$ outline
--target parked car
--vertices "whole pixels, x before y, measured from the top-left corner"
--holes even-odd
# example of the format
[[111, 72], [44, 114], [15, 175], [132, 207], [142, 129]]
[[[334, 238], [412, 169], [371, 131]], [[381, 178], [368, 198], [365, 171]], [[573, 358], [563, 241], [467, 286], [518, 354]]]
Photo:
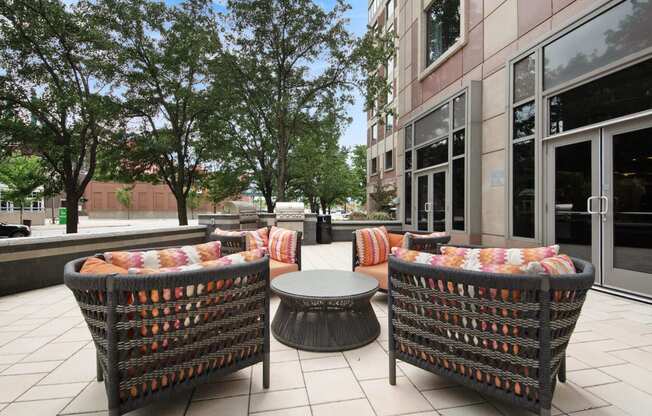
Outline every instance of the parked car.
[[25, 225], [13, 224], [8, 224], [0, 222], [0, 238], [10, 238], [27, 237], [31, 235], [31, 228]]

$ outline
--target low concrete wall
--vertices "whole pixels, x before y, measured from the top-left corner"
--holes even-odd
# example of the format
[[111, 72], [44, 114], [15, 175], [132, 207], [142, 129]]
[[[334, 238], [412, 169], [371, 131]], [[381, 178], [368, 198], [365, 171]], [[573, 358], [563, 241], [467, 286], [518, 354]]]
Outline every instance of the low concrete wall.
[[206, 226], [189, 226], [187, 227], [175, 227], [153, 230], [142, 230], [94, 234], [73, 234], [42, 238], [36, 237], [0, 240], [0, 296], [59, 284], [63, 284], [63, 266], [70, 260], [112, 250], [125, 250], [139, 248], [174, 246], [206, 242]]
[[[24, 211], [23, 216], [23, 220], [31, 220], [33, 225], [44, 225], [45, 219], [51, 216], [51, 211], [46, 211], [34, 212], [28, 211]], [[4, 222], [10, 224], [20, 224], [20, 212], [16, 210], [16, 211], [10, 213], [8, 212], [0, 212], [0, 222]]]
[[363, 228], [376, 227], [385, 226], [390, 231], [398, 231], [402, 230], [402, 223], [399, 221], [333, 221], [332, 226], [333, 241], [337, 242], [340, 241], [352, 241], [352, 234], [355, 230]]

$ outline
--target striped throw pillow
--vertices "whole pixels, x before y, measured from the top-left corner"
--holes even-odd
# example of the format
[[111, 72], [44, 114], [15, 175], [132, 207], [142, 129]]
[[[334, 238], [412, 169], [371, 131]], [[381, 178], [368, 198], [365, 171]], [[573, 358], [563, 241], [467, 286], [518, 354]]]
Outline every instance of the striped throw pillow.
[[432, 238], [447, 237], [449, 233], [443, 232], [435, 232], [428, 234], [416, 234], [408, 232], [407, 231], [404, 235], [402, 242], [402, 247], [404, 248], [408, 248], [408, 236], [415, 239], [420, 238]]
[[221, 255], [221, 242], [216, 241], [197, 245], [157, 250], [139, 251], [124, 251], [108, 252], [104, 253], [105, 260], [109, 263], [126, 269], [133, 268], [148, 268], [157, 269], [169, 267], [176, 267], [199, 263], [206, 261], [219, 259]]
[[558, 255], [559, 249], [558, 244], [553, 246], [533, 248], [481, 248], [483, 249], [445, 246], [441, 248], [441, 254], [448, 256], [462, 256], [470, 267], [479, 267], [490, 264], [505, 264], [519, 266], [525, 266], [532, 262], [541, 260]]
[[214, 235], [228, 237], [241, 237], [246, 235], [248, 231], [240, 230], [223, 230], [219, 228], [216, 228], [213, 233]]
[[390, 251], [389, 236], [385, 227], [379, 227], [375, 228], [368, 228], [356, 230], [356, 243], [357, 253], [361, 266], [370, 266], [386, 262]]
[[247, 250], [252, 250], [266, 248], [268, 247], [269, 236], [268, 233], [268, 228], [264, 227], [254, 231], [246, 231], [246, 246]]
[[292, 264], [297, 262], [297, 251], [298, 233], [295, 231], [284, 229], [276, 227], [272, 227], [269, 236], [269, 245], [268, 247], [270, 258], [283, 263]]
[[215, 267], [221, 267], [251, 262], [265, 257], [265, 249], [255, 249], [257, 250], [246, 251], [225, 256], [218, 259], [187, 265], [173, 267], [151, 268], [142, 268], [134, 267], [128, 269], [128, 274], [133, 275], [145, 275], [165, 273], [180, 272], [196, 270]]

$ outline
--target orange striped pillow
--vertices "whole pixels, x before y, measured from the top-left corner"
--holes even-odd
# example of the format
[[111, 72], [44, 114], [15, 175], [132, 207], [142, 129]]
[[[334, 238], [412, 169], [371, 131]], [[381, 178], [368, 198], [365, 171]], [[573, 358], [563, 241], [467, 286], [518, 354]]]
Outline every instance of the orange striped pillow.
[[264, 227], [257, 230], [251, 231], [246, 231], [246, 249], [251, 250], [267, 248], [269, 239], [268, 232], [268, 228]]
[[292, 264], [297, 262], [297, 247], [298, 235], [296, 231], [272, 227], [269, 236], [269, 246], [268, 246], [270, 258], [283, 263]]
[[364, 266], [370, 266], [386, 262], [388, 259], [390, 248], [388, 232], [385, 227], [379, 227], [377, 228], [368, 228], [356, 230], [356, 245], [358, 257], [361, 265]]

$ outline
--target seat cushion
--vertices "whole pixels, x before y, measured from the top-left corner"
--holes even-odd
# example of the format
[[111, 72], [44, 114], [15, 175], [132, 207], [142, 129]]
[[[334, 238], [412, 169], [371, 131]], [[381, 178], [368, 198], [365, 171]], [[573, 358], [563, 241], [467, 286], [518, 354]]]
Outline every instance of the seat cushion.
[[390, 248], [397, 247], [402, 247], [404, 243], [404, 235], [401, 234], [389, 233], [388, 234]]
[[408, 237], [415, 239], [422, 238], [435, 238], [448, 237], [449, 235], [448, 233], [444, 232], [435, 232], [428, 234], [418, 234], [407, 232], [406, 232], [402, 240], [400, 245], [397, 247], [408, 248]]
[[559, 245], [534, 248], [484, 248], [480, 249], [476, 248], [468, 248], [449, 246], [445, 246], [441, 247], [441, 254], [447, 256], [451, 255], [464, 257], [467, 264], [477, 264], [481, 265], [492, 264], [508, 264], [518, 266], [526, 266], [531, 262], [540, 261], [546, 258], [553, 257], [557, 255], [559, 251]]
[[269, 244], [268, 248], [271, 259], [290, 264], [297, 262], [298, 232], [276, 227], [272, 227], [269, 234]]
[[257, 249], [248, 251], [231, 254], [218, 259], [197, 263], [173, 267], [151, 268], [129, 268], [128, 273], [132, 275], [144, 275], [166, 273], [174, 273], [197, 270], [209, 268], [229, 266], [251, 262], [263, 258], [266, 254], [266, 249]]
[[389, 237], [385, 227], [378, 227], [376, 228], [370, 228], [360, 229], [355, 231], [356, 241], [356, 248], [359, 261], [361, 266], [371, 266], [387, 262], [390, 249]]
[[279, 276], [283, 274], [299, 271], [299, 266], [295, 263], [284, 263], [270, 258], [270, 278], [272, 279]]
[[354, 271], [367, 275], [374, 278], [378, 281], [380, 289], [387, 290], [388, 284], [388, 262], [384, 262], [370, 266], [357, 266]]
[[251, 231], [246, 231], [246, 246], [247, 250], [251, 250], [264, 248], [268, 248], [269, 233], [267, 227], [264, 227], [259, 229]]
[[127, 269], [132, 268], [148, 268], [155, 269], [185, 266], [218, 259], [221, 257], [221, 242], [216, 241], [206, 243], [197, 245], [144, 251], [122, 251], [108, 252], [104, 253], [104, 257], [108, 263]]
[[127, 269], [111, 264], [103, 260], [96, 257], [89, 257], [84, 263], [80, 271], [81, 274], [106, 275], [115, 274], [127, 274]]

